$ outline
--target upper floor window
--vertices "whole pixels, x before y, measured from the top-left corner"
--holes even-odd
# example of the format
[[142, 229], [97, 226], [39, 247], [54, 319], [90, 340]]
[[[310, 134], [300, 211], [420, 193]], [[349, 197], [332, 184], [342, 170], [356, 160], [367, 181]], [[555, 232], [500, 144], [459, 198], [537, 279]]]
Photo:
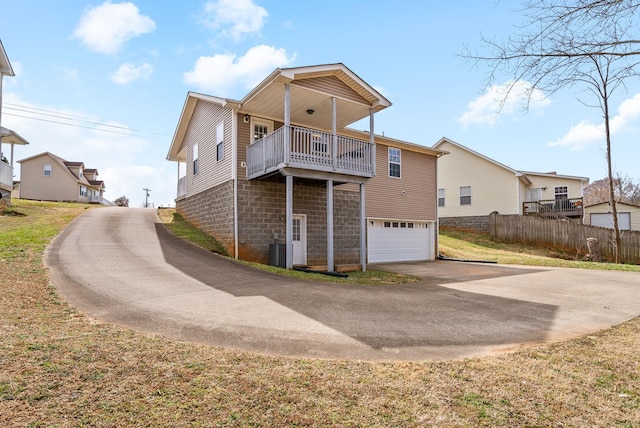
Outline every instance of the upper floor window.
[[438, 188], [438, 207], [444, 207], [445, 205], [445, 190], [444, 188], [440, 188], [439, 190]]
[[389, 177], [393, 177], [400, 178], [401, 176], [401, 156], [400, 149], [396, 148], [389, 147], [388, 151], [389, 171]]
[[52, 174], [52, 168], [51, 164], [45, 164], [43, 170], [44, 176], [51, 176]]
[[568, 199], [568, 187], [566, 186], [559, 186], [555, 187], [555, 199], [557, 200], [564, 199]]
[[224, 159], [224, 123], [222, 122], [217, 126], [216, 133], [216, 153], [217, 161], [220, 161]]
[[460, 205], [471, 205], [471, 186], [461, 186], [460, 189]]
[[81, 167], [79, 170], [79, 177], [82, 178], [83, 176], [83, 171]]
[[199, 170], [199, 152], [198, 143], [195, 143], [193, 147], [193, 173], [194, 175], [198, 174]]
[[274, 126], [273, 121], [269, 121], [257, 118], [252, 118], [251, 121], [252, 136], [251, 141], [251, 145], [255, 142], [260, 140], [269, 134], [273, 132], [273, 128]]

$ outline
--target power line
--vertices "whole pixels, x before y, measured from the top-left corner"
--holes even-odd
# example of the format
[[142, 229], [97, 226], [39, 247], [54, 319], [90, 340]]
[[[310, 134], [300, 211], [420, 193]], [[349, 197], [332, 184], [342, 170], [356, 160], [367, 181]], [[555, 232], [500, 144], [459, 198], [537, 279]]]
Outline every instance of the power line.
[[[31, 114], [55, 118], [67, 121], [85, 123], [89, 125], [83, 125], [76, 123], [70, 123], [38, 117], [24, 115], [3, 111], [6, 115], [42, 121], [57, 124], [95, 130], [105, 132], [127, 135], [132, 133], [149, 134], [157, 136], [168, 137], [169, 134], [148, 130], [137, 129], [124, 126], [116, 125], [101, 121], [97, 121], [87, 117], [69, 114], [63, 114], [54, 111], [8, 103], [4, 103], [5, 109]], [[130, 132], [122, 132], [117, 130], [128, 131]], [[105, 128], [114, 128], [112, 129], [103, 129]]]

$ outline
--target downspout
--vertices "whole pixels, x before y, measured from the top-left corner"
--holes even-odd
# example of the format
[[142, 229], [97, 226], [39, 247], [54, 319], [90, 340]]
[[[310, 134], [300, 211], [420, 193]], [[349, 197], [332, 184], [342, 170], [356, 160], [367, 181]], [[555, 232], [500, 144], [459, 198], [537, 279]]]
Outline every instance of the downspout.
[[434, 200], [435, 206], [435, 220], [434, 224], [435, 230], [433, 231], [434, 235], [434, 249], [433, 253], [434, 257], [434, 260], [438, 258], [440, 254], [439, 253], [439, 207], [438, 203], [439, 195], [438, 170], [438, 159], [442, 156], [437, 154], [435, 164], [435, 173], [436, 181], [435, 186], [436, 190], [435, 201]]
[[521, 211], [522, 209], [522, 203], [521, 198], [520, 189], [519, 185], [520, 181], [519, 177], [516, 174], [516, 181], [517, 201], [517, 206], [516, 213], [520, 215], [521, 215], [525, 214]]
[[232, 109], [232, 169], [233, 191], [233, 206], [234, 214], [233, 212], [234, 232], [234, 258], [239, 259], [239, 238], [238, 215], [238, 172], [237, 163], [238, 141], [237, 134], [238, 136], [237, 128], [238, 124], [237, 115], [238, 114], [237, 109]]
[[[0, 127], [2, 123], [2, 96], [3, 90], [2, 85], [4, 74], [0, 72]], [[2, 138], [0, 135], [0, 153], [2, 153]], [[13, 166], [13, 159], [12, 161], [11, 160]]]

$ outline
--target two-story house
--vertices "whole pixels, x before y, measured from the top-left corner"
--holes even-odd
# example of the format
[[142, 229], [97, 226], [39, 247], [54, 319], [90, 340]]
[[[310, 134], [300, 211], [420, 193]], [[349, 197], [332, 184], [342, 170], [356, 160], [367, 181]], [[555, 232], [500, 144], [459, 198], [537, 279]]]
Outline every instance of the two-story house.
[[[344, 265], [365, 269], [367, 262], [434, 259], [436, 254], [436, 160], [442, 151], [374, 134], [374, 114], [392, 105], [390, 101], [342, 64], [277, 69], [239, 101], [190, 92], [187, 97], [167, 157], [178, 164], [179, 175], [176, 208], [185, 218], [218, 238], [236, 258], [267, 263], [278, 247], [286, 249], [280, 257], [288, 269], [295, 265], [322, 266], [331, 272]], [[369, 122], [369, 130], [359, 131], [346, 127], [363, 119]]]
[[[14, 179], [13, 181], [14, 145], [25, 145], [29, 143], [15, 132], [2, 126], [2, 83], [4, 76], [15, 76], [14, 72], [1, 40], [0, 41], [0, 206], [5, 205], [10, 205]], [[6, 145], [9, 145], [10, 149], [9, 159], [5, 151]]]
[[432, 147], [450, 153], [438, 161], [438, 213], [440, 225], [473, 229], [488, 230], [488, 218], [490, 213], [530, 215], [537, 215], [545, 217], [569, 219], [581, 222], [583, 217], [583, 190], [590, 180], [586, 177], [563, 175], [552, 172], [545, 173], [516, 170], [479, 153], [447, 138], [442, 138]]
[[18, 161], [21, 165], [20, 195], [21, 199], [86, 203], [102, 203], [105, 189], [104, 181], [98, 180], [98, 170], [85, 168], [83, 162], [71, 162], [49, 152], [45, 152]]

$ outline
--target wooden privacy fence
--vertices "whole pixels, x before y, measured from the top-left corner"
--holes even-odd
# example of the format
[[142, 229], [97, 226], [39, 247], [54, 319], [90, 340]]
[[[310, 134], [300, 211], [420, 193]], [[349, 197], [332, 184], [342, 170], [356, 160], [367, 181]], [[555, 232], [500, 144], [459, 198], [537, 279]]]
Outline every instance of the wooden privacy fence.
[[[552, 248], [574, 253], [582, 257], [588, 253], [587, 244], [587, 238], [595, 238], [599, 241], [602, 257], [607, 260], [611, 261], [615, 260], [615, 241], [613, 229], [579, 224], [571, 221], [565, 220], [548, 219], [539, 217], [514, 215], [501, 215], [493, 212], [489, 217], [491, 239], [499, 242], [510, 243], [519, 243], [534, 246]], [[621, 231], [622, 247], [619, 252], [621, 262], [631, 264], [640, 264], [640, 231]]]

